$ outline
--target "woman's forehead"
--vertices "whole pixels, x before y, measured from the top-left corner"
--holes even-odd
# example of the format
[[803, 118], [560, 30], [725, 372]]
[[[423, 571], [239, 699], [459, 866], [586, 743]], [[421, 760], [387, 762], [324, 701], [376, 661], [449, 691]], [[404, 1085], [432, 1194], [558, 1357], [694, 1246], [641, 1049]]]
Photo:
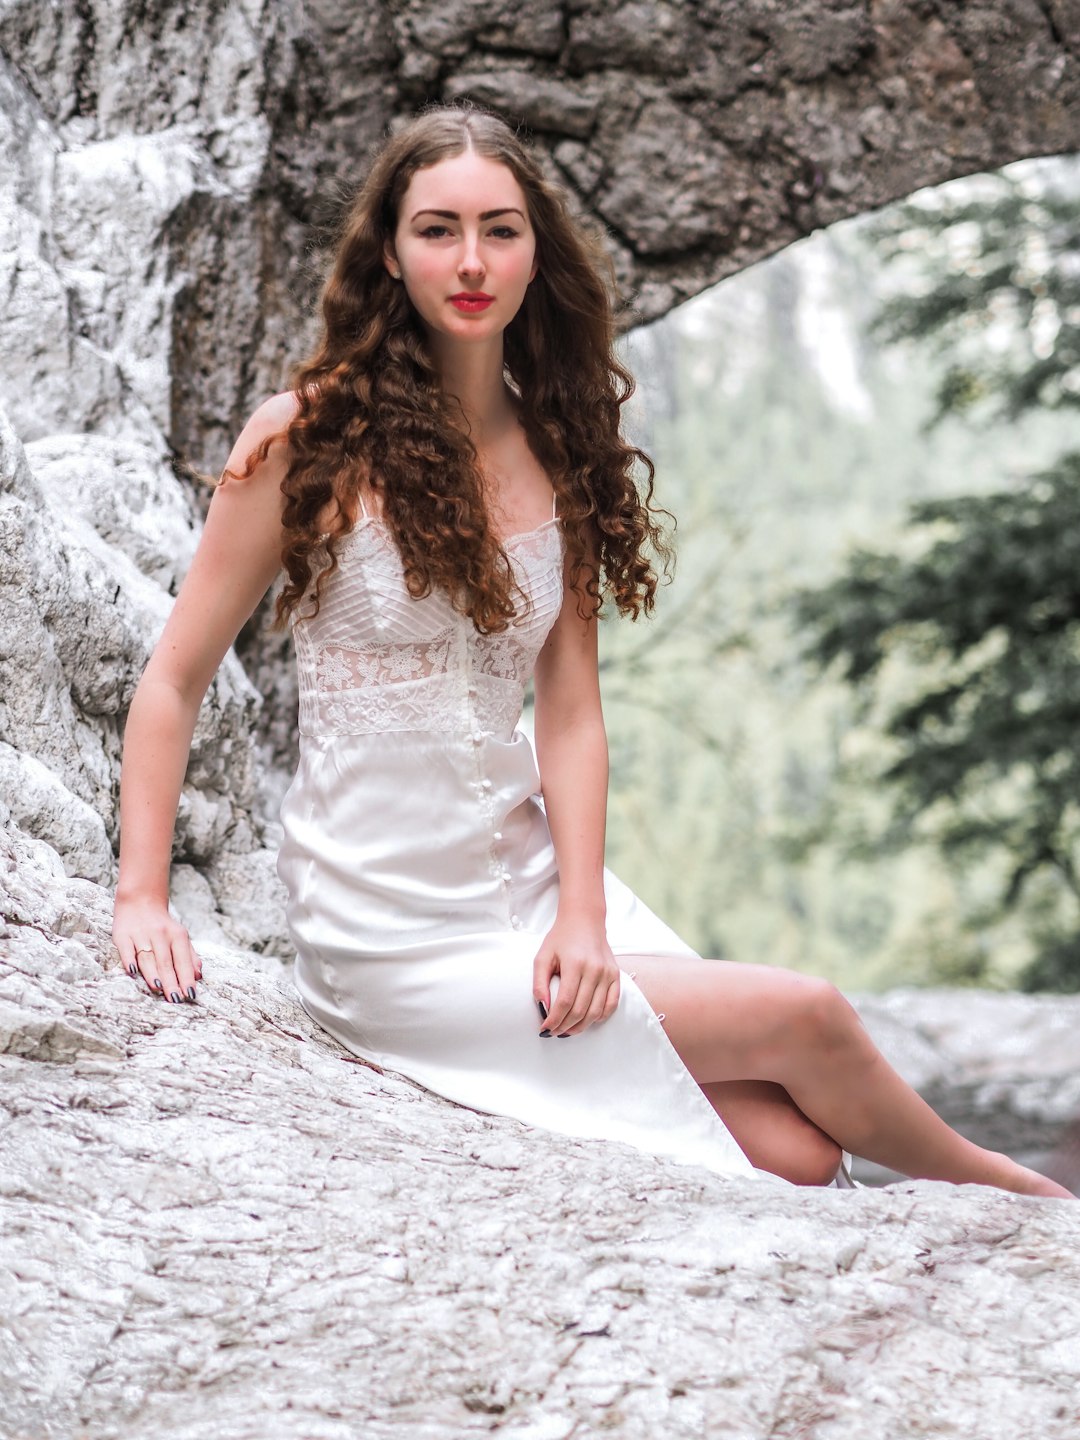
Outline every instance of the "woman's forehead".
[[416, 171], [412, 177], [403, 199], [401, 219], [410, 221], [418, 210], [430, 208], [453, 212], [459, 216], [475, 218], [497, 209], [516, 209], [528, 216], [524, 192], [512, 171], [502, 162], [469, 150]]

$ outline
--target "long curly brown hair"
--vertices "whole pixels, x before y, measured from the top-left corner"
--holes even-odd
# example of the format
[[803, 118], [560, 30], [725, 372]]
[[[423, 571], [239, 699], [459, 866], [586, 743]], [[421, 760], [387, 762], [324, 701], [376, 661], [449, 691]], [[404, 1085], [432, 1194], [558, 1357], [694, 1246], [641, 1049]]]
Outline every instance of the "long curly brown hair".
[[[360, 481], [372, 487], [399, 551], [409, 591], [417, 599], [441, 586], [482, 633], [504, 630], [514, 617], [517, 586], [505, 551], [490, 521], [477, 454], [462, 426], [461, 412], [445, 396], [418, 317], [402, 286], [388, 277], [383, 244], [395, 234], [400, 203], [415, 172], [468, 149], [507, 165], [524, 192], [537, 243], [538, 273], [504, 336], [504, 364], [528, 443], [553, 484], [567, 549], [569, 577], [583, 616], [598, 613], [606, 597], [632, 618], [652, 610], [659, 581], [649, 555], [668, 573], [672, 557], [653, 502], [654, 467], [648, 455], [620, 435], [620, 409], [635, 389], [632, 377], [615, 355], [612, 303], [602, 275], [611, 268], [601, 242], [572, 217], [561, 192], [546, 180], [536, 160], [502, 119], [471, 104], [427, 108], [383, 145], [337, 228], [331, 267], [321, 291], [322, 332], [313, 352], [290, 372], [298, 409], [285, 430], [266, 438], [249, 461], [245, 475], [282, 434], [288, 437], [282, 562], [288, 578], [276, 601], [276, 623], [283, 627], [307, 595], [318, 611], [323, 583], [338, 565], [334, 545], [352, 527]], [[632, 472], [638, 464], [644, 471], [644, 495], [640, 495]]]

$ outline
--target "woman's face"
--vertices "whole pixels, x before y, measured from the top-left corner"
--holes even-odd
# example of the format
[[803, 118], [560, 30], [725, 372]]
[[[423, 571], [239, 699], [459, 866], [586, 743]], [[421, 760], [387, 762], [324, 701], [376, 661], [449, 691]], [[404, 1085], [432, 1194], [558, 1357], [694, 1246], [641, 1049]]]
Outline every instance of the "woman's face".
[[536, 242], [523, 191], [512, 172], [501, 162], [467, 151], [415, 172], [401, 201], [395, 234], [384, 255], [388, 271], [405, 285], [409, 298], [430, 332], [447, 339], [474, 342], [499, 337], [522, 305], [526, 289], [536, 272]]

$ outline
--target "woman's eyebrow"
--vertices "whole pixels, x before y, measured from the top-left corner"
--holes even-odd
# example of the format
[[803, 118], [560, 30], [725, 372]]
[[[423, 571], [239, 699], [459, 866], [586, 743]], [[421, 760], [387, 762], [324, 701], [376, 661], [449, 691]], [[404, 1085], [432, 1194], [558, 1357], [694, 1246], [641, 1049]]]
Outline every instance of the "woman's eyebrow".
[[[460, 214], [454, 211], [437, 209], [422, 209], [414, 214], [411, 221], [415, 222], [421, 215], [430, 214], [443, 218], [455, 220], [460, 220]], [[523, 213], [516, 207], [504, 207], [481, 213], [478, 218], [482, 221], [486, 221], [508, 213], [516, 213], [524, 219]]]

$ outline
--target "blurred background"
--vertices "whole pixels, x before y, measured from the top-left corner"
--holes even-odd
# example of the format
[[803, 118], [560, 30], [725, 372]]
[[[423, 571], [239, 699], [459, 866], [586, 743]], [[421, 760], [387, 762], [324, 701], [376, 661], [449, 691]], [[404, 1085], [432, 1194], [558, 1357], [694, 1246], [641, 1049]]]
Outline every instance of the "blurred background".
[[607, 622], [602, 633], [603, 687], [612, 748], [608, 863], [702, 953], [809, 969], [860, 991], [907, 983], [1069, 989], [1080, 988], [1076, 728], [1080, 713], [1080, 447], [1075, 434], [1080, 385], [1080, 156], [1029, 161], [918, 192], [906, 201], [817, 232], [625, 337], [625, 356], [638, 381], [630, 428], [656, 461], [656, 499], [677, 517], [677, 571], [648, 622]]

